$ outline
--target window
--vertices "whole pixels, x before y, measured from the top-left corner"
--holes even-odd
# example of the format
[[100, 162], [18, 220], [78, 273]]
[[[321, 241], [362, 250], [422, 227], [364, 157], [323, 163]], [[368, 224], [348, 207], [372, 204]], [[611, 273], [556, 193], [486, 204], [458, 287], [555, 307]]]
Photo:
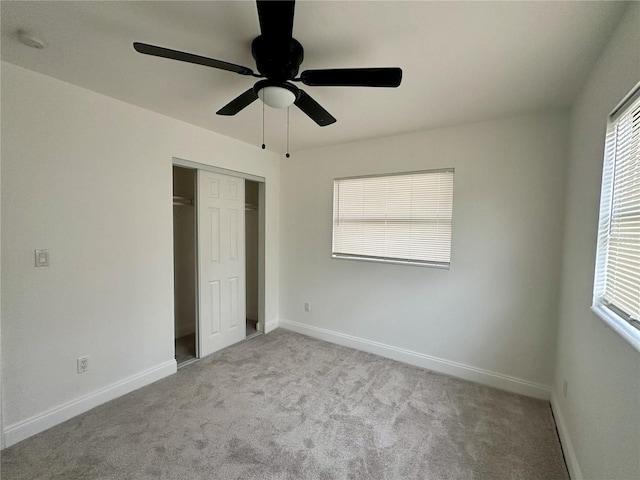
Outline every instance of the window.
[[359, 177], [339, 178], [334, 180], [333, 233], [332, 257], [337, 258], [356, 259], [390, 263], [414, 264], [446, 268], [450, 266], [454, 169], [439, 170]]
[[640, 84], [611, 114], [607, 130], [602, 183], [599, 230], [594, 289], [593, 309], [597, 313], [633, 345], [640, 350]]

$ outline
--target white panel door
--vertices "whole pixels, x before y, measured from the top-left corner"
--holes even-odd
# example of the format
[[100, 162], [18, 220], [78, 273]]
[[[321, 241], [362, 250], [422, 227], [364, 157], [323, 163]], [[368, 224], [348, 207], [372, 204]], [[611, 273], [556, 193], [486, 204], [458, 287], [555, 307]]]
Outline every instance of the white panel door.
[[244, 179], [198, 170], [198, 233], [199, 321], [200, 357], [205, 356], [242, 340], [246, 337], [245, 300], [245, 202]]

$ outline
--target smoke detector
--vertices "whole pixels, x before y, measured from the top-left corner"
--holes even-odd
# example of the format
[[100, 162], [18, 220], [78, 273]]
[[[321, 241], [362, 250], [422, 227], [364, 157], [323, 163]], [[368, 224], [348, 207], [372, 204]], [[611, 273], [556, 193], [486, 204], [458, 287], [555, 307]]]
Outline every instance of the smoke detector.
[[38, 49], [45, 49], [45, 44], [41, 40], [31, 34], [26, 32], [23, 30], [19, 30], [17, 33], [18, 40], [23, 44], [30, 47]]

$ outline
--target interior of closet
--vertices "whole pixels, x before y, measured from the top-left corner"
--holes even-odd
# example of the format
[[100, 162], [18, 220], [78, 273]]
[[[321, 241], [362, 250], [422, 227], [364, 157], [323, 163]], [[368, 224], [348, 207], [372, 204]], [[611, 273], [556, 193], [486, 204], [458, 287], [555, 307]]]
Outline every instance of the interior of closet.
[[259, 239], [259, 183], [245, 179], [245, 238], [246, 298], [246, 337], [248, 338], [261, 332], [258, 331], [259, 309], [258, 291]]
[[178, 365], [193, 361], [197, 358], [196, 341], [197, 302], [196, 293], [197, 289], [196, 228], [195, 196], [196, 170], [173, 166], [173, 222], [174, 244], [174, 310], [175, 332], [175, 357]]

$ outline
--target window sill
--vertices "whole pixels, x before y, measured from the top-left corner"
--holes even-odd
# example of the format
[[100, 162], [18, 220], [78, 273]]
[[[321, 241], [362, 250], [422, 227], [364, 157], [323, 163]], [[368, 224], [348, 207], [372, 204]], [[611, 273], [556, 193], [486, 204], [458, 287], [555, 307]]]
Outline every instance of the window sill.
[[640, 331], [602, 305], [592, 305], [591, 310], [611, 328], [634, 348], [640, 353]]
[[338, 254], [333, 253], [332, 258], [336, 259], [360, 261], [378, 263], [415, 266], [426, 267], [450, 270], [450, 264], [431, 262], [416, 261], [385, 258], [371, 257], [354, 255]]

